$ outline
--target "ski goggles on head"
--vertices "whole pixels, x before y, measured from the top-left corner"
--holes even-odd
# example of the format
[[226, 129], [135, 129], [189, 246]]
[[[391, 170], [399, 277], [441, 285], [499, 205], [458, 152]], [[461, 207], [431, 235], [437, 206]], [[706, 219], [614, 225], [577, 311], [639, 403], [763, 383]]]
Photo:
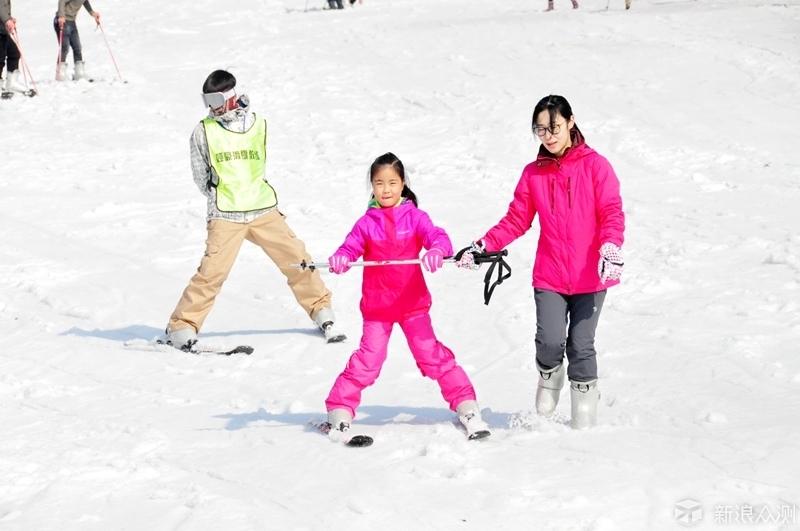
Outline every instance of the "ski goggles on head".
[[208, 108], [217, 109], [223, 106], [227, 100], [237, 95], [236, 94], [235, 87], [225, 92], [203, 93], [201, 96], [205, 107]]

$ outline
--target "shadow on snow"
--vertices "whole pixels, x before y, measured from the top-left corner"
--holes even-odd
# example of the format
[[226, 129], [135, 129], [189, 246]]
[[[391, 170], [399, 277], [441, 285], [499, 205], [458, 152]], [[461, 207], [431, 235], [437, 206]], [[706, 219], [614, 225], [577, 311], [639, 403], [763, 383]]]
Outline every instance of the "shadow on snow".
[[[163, 329], [142, 325], [132, 325], [126, 327], [106, 330], [102, 329], [86, 330], [76, 327], [58, 334], [62, 336], [73, 335], [81, 337], [91, 337], [117, 341], [127, 341], [135, 339], [149, 340], [163, 335]], [[285, 329], [263, 330], [245, 330], [222, 332], [206, 332], [199, 334], [199, 338], [208, 337], [219, 337], [261, 335], [298, 334], [318, 337], [321, 333], [315, 328], [289, 328]]]
[[[371, 426], [406, 424], [411, 425], [432, 425], [448, 422], [457, 421], [456, 414], [447, 408], [391, 406], [361, 406], [358, 410], [357, 424]], [[229, 420], [224, 429], [234, 431], [248, 428], [251, 423], [264, 422], [278, 423], [282, 425], [292, 425], [309, 426], [309, 421], [322, 422], [326, 417], [325, 413], [288, 413], [272, 414], [262, 408], [255, 412], [251, 413], [217, 415], [216, 417]], [[508, 428], [512, 414], [492, 412], [489, 408], [484, 408], [483, 413], [484, 419], [491, 428]]]

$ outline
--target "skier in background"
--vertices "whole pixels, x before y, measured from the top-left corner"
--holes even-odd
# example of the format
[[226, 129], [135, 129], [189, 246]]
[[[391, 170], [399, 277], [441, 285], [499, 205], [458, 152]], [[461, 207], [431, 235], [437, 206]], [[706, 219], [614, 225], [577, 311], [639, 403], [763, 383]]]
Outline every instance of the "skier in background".
[[76, 17], [82, 6], [88, 11], [98, 25], [100, 24], [100, 13], [94, 12], [88, 0], [58, 0], [58, 8], [54, 22], [54, 29], [61, 45], [60, 61], [57, 67], [56, 79], [62, 81], [66, 79], [67, 69], [66, 59], [71, 46], [75, 63], [74, 67], [73, 80], [85, 79], [91, 81], [85, 70], [79, 33], [76, 24]]
[[[595, 426], [599, 397], [596, 352], [594, 347], [595, 333], [607, 288], [618, 284], [623, 270], [623, 262], [620, 248], [623, 244], [624, 220], [619, 182], [609, 162], [587, 145], [575, 121], [571, 107], [564, 97], [552, 95], [539, 100], [533, 112], [532, 130], [542, 143], [536, 160], [525, 167], [505, 216], [463, 254], [457, 266], [476, 269], [471, 252], [499, 251], [528, 231], [538, 212], [540, 232], [533, 272], [534, 299], [536, 306], [536, 364], [540, 374], [536, 398], [536, 409], [541, 416], [550, 417], [556, 408], [567, 372], [571, 385], [572, 427], [578, 429]], [[568, 369], [563, 367], [565, 353], [569, 362]]]
[[[387, 357], [389, 340], [394, 324], [399, 323], [421, 374], [438, 382], [443, 397], [465, 426], [469, 439], [480, 439], [490, 434], [478, 408], [474, 389], [464, 370], [457, 364], [454, 354], [435, 337], [429, 313], [432, 300], [419, 265], [387, 265], [366, 268], [363, 273], [362, 296], [360, 307], [364, 321], [359, 349], [352, 354], [343, 372], [338, 376], [326, 400], [329, 424], [335, 435], [349, 430], [363, 390], [375, 382]], [[442, 266], [444, 257], [452, 255], [452, 245], [444, 230], [433, 225], [429, 216], [417, 207], [417, 198], [408, 186], [402, 162], [393, 153], [385, 153], [372, 163], [369, 176], [373, 194], [366, 213], [358, 220], [340, 248], [328, 259], [332, 273], [341, 274], [350, 269], [349, 263], [363, 255], [365, 260], [418, 259], [422, 248], [427, 249], [421, 264], [432, 274]]]
[[20, 54], [17, 46], [10, 35], [16, 32], [16, 19], [12, 17], [11, 10], [10, 0], [0, 0], [0, 79], [2, 76], [4, 66], [7, 66], [7, 74], [2, 89], [4, 93], [4, 97], [9, 97], [15, 92], [27, 92], [28, 88], [23, 84], [19, 82], [19, 78], [20, 74], [19, 70]]
[[216, 70], [209, 75], [203, 85], [202, 99], [209, 116], [197, 125], [190, 139], [191, 166], [195, 184], [207, 198], [207, 232], [206, 249], [197, 272], [190, 281], [170, 318], [166, 331], [166, 343], [183, 350], [191, 350], [206, 318], [232, 267], [244, 240], [257, 244], [280, 269], [299, 304], [323, 332], [328, 342], [343, 341], [346, 337], [336, 331], [334, 314], [331, 308], [331, 293], [322, 282], [319, 271], [301, 270], [289, 264], [312, 261], [303, 244], [290, 229], [278, 207], [277, 194], [266, 178], [266, 151], [267, 125], [265, 119], [251, 112], [248, 95], [236, 93], [236, 78], [226, 70]]
[[[548, 5], [544, 12], [547, 12], [552, 11], [554, 8], [554, 0], [548, 0]], [[572, 0], [573, 9], [578, 9], [579, 7], [577, 0]]]

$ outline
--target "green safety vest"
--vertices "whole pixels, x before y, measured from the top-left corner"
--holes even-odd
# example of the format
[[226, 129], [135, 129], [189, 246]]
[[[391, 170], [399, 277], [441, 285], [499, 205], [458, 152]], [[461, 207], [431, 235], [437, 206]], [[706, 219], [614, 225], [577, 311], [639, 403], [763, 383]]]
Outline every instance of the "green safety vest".
[[203, 120], [211, 166], [219, 179], [216, 189], [217, 207], [221, 212], [246, 212], [275, 207], [278, 203], [275, 191], [264, 179], [265, 173], [267, 122], [253, 114], [255, 122], [248, 131], [242, 133], [228, 130], [210, 117]]

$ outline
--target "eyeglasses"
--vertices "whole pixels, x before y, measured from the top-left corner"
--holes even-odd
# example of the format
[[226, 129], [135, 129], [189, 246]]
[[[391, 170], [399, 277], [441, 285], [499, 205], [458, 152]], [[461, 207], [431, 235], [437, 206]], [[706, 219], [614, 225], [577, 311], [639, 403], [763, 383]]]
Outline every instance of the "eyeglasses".
[[563, 122], [561, 123], [553, 123], [550, 127], [544, 126], [534, 126], [533, 129], [534, 134], [541, 138], [545, 136], [548, 131], [552, 135], [556, 135], [560, 133], [561, 129], [561, 126], [567, 122]]
[[207, 108], [217, 109], [223, 106], [227, 100], [237, 95], [234, 87], [226, 92], [205, 93], [201, 95], [204, 106]]

